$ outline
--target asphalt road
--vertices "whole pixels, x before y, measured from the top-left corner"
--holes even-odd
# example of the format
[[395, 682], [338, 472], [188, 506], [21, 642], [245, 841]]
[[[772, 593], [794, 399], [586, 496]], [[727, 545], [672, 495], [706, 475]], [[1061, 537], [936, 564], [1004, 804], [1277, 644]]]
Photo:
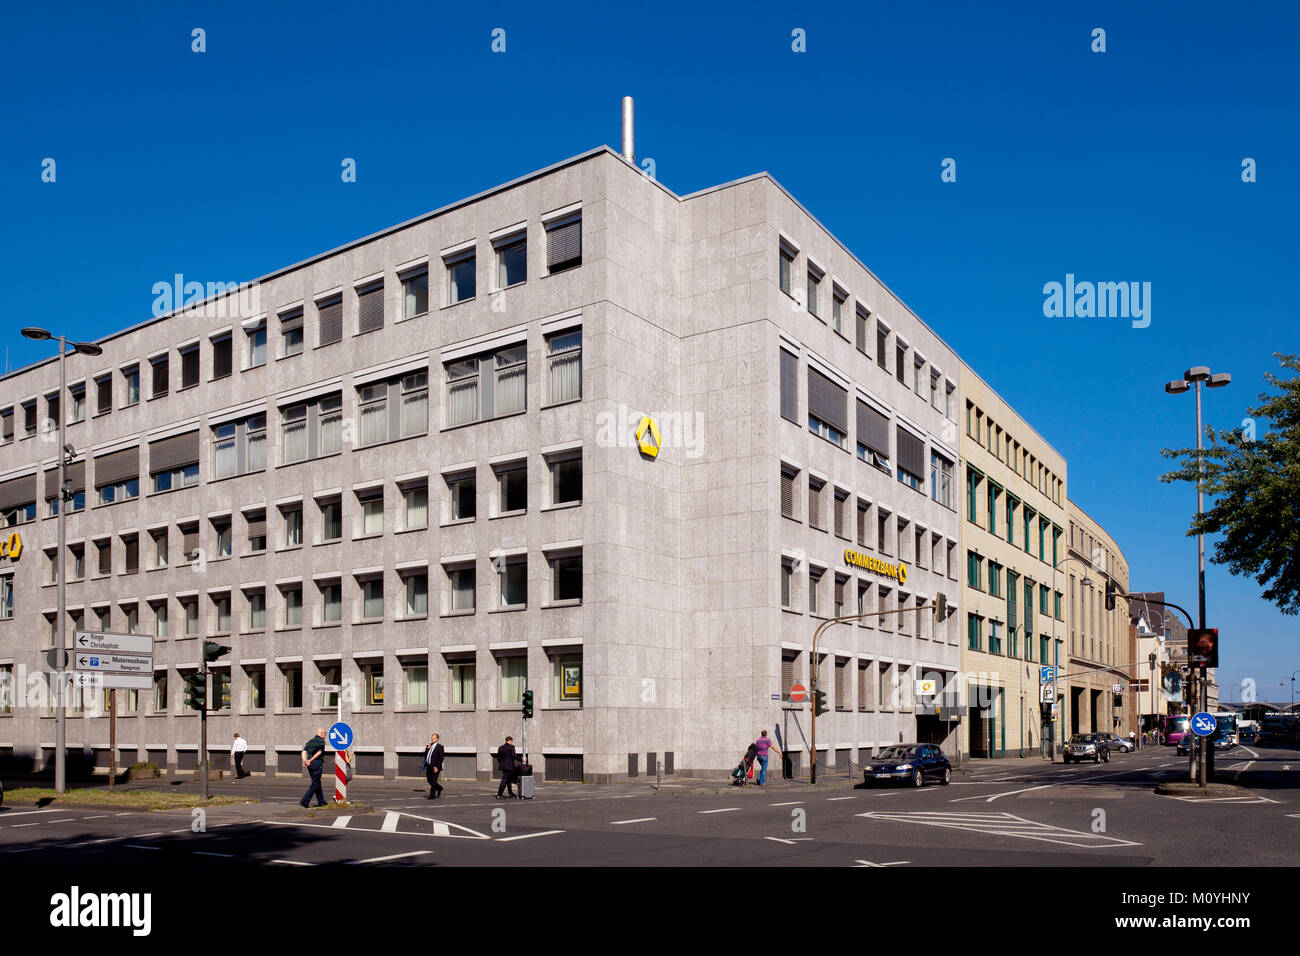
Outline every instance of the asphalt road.
[[657, 792], [643, 783], [594, 787], [542, 783], [533, 801], [497, 801], [484, 783], [449, 788], [449, 796], [432, 803], [418, 789], [390, 785], [365, 798], [375, 809], [369, 813], [305, 813], [298, 808], [296, 782], [252, 780], [214, 785], [215, 792], [247, 791], [263, 798], [259, 804], [209, 808], [197, 819], [191, 811], [131, 812], [85, 808], [4, 807], [0, 812], [0, 865], [39, 859], [43, 867], [227, 867], [254, 864], [285, 869], [325, 865], [405, 867], [598, 866], [754, 866], [869, 867], [978, 866], [1294, 866], [1300, 862], [1300, 752], [1242, 747], [1219, 757], [1219, 769], [1244, 787], [1233, 797], [1208, 799], [1158, 796], [1154, 784], [1181, 776], [1186, 765], [1168, 747], [1115, 757], [1107, 764], [1065, 766], [1033, 760], [967, 765], [948, 787], [857, 789], [842, 780], [817, 785], [789, 784], [763, 789], [678, 779]]

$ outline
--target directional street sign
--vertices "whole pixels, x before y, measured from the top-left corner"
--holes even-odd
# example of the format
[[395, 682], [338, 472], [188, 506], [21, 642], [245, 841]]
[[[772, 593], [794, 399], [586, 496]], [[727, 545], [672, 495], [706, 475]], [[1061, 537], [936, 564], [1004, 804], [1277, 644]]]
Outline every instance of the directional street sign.
[[1045, 684], [1055, 682], [1057, 674], [1055, 666], [1042, 666], [1040, 669], [1040, 681]]
[[153, 657], [148, 655], [95, 654], [82, 652], [75, 655], [75, 669], [81, 671], [91, 671], [123, 673], [153, 674]]
[[76, 676], [76, 686], [98, 686], [110, 688], [147, 689], [152, 687], [154, 670], [153, 636], [145, 635], [77, 631], [74, 635], [70, 662]]
[[107, 689], [119, 688], [128, 689], [147, 690], [153, 686], [153, 673], [140, 674], [108, 673], [81, 671], [72, 672], [73, 686], [80, 687], [101, 687]]
[[345, 751], [351, 748], [355, 741], [355, 735], [352, 728], [346, 723], [339, 721], [330, 727], [327, 736], [328, 741], [335, 751]]
[[122, 634], [78, 631], [75, 635], [74, 650], [79, 653], [85, 651], [116, 652], [130, 654], [153, 655], [153, 637], [148, 635]]
[[1193, 717], [1191, 723], [1191, 727], [1194, 733], [1198, 736], [1205, 737], [1209, 736], [1215, 732], [1217, 725], [1215, 718], [1212, 714], [1205, 712], [1200, 712]]

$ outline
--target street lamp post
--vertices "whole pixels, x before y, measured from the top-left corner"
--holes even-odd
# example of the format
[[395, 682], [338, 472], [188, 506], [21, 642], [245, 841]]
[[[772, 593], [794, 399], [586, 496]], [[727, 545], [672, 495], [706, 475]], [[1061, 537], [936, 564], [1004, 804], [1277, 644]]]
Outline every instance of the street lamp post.
[[[1186, 370], [1183, 379], [1168, 382], [1165, 386], [1165, 391], [1170, 394], [1180, 394], [1194, 388], [1195, 398], [1197, 465], [1197, 518], [1203, 514], [1203, 486], [1201, 384], [1205, 383], [1208, 388], [1224, 387], [1231, 382], [1231, 373], [1212, 373], [1207, 366], [1196, 366]], [[1198, 628], [1205, 629], [1205, 554], [1203, 534], [1198, 532]], [[1203, 740], [1198, 742], [1201, 758], [1198, 764], [1199, 783], [1204, 787], [1208, 783], [1212, 768], [1209, 754], [1212, 748]], [[1208, 690], [1207, 667], [1202, 664], [1200, 676], [1200, 703], [1203, 710], [1208, 710]]]
[[[58, 548], [56, 563], [57, 583], [57, 609], [55, 667], [57, 687], [56, 700], [55, 793], [64, 794], [66, 787], [66, 702], [65, 698], [66, 598], [66, 512], [71, 496], [67, 487], [66, 471], [69, 455], [66, 439], [66, 360], [68, 342], [64, 335], [56, 336], [44, 329], [33, 327], [22, 328], [23, 336], [36, 341], [57, 340], [59, 344], [59, 390], [58, 413], [59, 417], [58, 486], [56, 513]], [[90, 356], [102, 355], [102, 348], [92, 343], [78, 342], [72, 344], [74, 352]]]

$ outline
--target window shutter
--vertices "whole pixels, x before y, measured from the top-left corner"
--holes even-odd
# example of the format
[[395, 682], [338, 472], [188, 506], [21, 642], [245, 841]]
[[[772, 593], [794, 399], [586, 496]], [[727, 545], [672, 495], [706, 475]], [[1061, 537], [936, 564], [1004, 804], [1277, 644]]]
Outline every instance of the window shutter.
[[821, 498], [823, 486], [817, 485], [810, 481], [809, 486], [809, 523], [812, 527], [820, 529], [823, 527], [821, 517]]
[[843, 534], [846, 530], [845, 508], [847, 497], [836, 494], [834, 504], [834, 528], [837, 534]]
[[834, 585], [834, 597], [836, 605], [843, 605], [844, 601], [844, 589], [847, 579], [837, 576]]
[[868, 693], [867, 692], [868, 685], [869, 667], [866, 663], [860, 662], [858, 666], [858, 710], [863, 711], [867, 710]]
[[808, 369], [808, 392], [809, 414], [815, 416], [833, 427], [847, 437], [847, 390], [843, 388], [812, 368]]
[[319, 339], [318, 346], [323, 346], [341, 341], [342, 333], [342, 299], [338, 298], [327, 303], [318, 305], [319, 317]]
[[84, 491], [85, 485], [85, 461], [83, 460], [66, 466], [65, 476], [69, 487], [72, 491]]
[[139, 470], [139, 447], [115, 452], [94, 459], [94, 479], [96, 486], [110, 485], [133, 478], [138, 478]]
[[110, 540], [97, 544], [98, 554], [98, 572], [102, 574], [107, 574], [111, 572], [111, 556], [112, 552]]
[[0, 484], [0, 512], [6, 511], [17, 506], [29, 504], [35, 502], [37, 497], [36, 488], [36, 473], [8, 480]]
[[128, 573], [135, 573], [138, 569], [138, 537], [133, 536], [128, 539], [124, 539], [125, 553], [125, 568]]
[[188, 556], [198, 551], [199, 545], [199, 534], [198, 529], [183, 531], [182, 552], [183, 556]]
[[856, 317], [856, 348], [866, 355], [867, 350], [868, 316], [859, 310]]
[[31, 433], [35, 431], [37, 426], [37, 411], [35, 403], [24, 405], [24, 428], [27, 433]]
[[150, 467], [151, 474], [199, 463], [199, 431], [192, 432], [152, 442], [149, 447]]
[[797, 357], [784, 349], [780, 349], [780, 377], [781, 399], [781, 416], [798, 424], [797, 375]]
[[795, 666], [795, 658], [790, 656], [783, 656], [782, 661], [782, 698], [788, 698], [790, 690], [795, 680], [794, 668]]
[[581, 217], [570, 221], [550, 227], [546, 231], [547, 243], [547, 266], [550, 271], [581, 263]]
[[359, 322], [358, 327], [359, 334], [377, 330], [383, 327], [384, 322], [383, 305], [383, 283], [358, 293]]
[[874, 408], [859, 400], [857, 406], [858, 441], [877, 453], [887, 458], [889, 457], [889, 419]]
[[794, 476], [784, 471], [781, 474], [781, 507], [783, 516], [794, 517]]
[[197, 347], [181, 354], [182, 364], [182, 387], [197, 385], [199, 380], [199, 353]]
[[924, 442], [900, 426], [896, 430], [898, 453], [898, 463], [899, 467], [922, 479], [925, 475], [924, 456]]
[[857, 543], [861, 546], [867, 546], [869, 526], [869, 507], [865, 507], [859, 506], [857, 514]]
[[266, 536], [266, 518], [264, 512], [256, 516], [248, 518], [248, 533], [249, 537]]
[[169, 358], [165, 357], [152, 362], [152, 396], [156, 398], [167, 394], [169, 390]]
[[836, 661], [835, 686], [835, 706], [837, 710], [847, 710], [850, 702], [848, 698], [847, 671], [848, 659], [841, 659]]
[[[97, 388], [97, 413], [102, 414], [111, 412], [112, 408], [112, 379], [110, 377], [98, 381], [96, 384]], [[12, 433], [12, 425], [10, 425], [10, 433]]]
[[301, 309], [297, 309], [280, 317], [281, 318], [281, 332], [287, 332], [302, 328], [303, 324], [303, 313]]
[[232, 339], [229, 335], [213, 342], [213, 370], [212, 377], [216, 379], [228, 376], [232, 373]]

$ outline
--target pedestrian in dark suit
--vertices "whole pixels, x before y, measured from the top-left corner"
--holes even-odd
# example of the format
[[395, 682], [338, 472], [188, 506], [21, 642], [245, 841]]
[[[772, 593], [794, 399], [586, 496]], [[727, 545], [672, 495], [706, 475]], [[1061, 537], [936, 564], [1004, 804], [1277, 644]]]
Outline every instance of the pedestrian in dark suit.
[[423, 763], [430, 789], [428, 799], [436, 799], [445, 788], [439, 783], [443, 767], [445, 752], [444, 748], [437, 733], [433, 733]]
[[322, 791], [321, 778], [324, 762], [325, 743], [324, 739], [325, 729], [321, 727], [316, 729], [316, 734], [304, 746], [301, 756], [304, 765], [309, 771], [311, 779], [311, 785], [300, 802], [302, 807], [307, 808], [313, 795], [317, 798], [317, 806], [325, 806], [326, 802]]
[[513, 786], [514, 776], [516, 765], [516, 753], [511, 736], [507, 736], [504, 743], [497, 750], [498, 766], [501, 772], [501, 778], [497, 795], [497, 799], [505, 799], [504, 793], [508, 792], [511, 799], [515, 797]]

